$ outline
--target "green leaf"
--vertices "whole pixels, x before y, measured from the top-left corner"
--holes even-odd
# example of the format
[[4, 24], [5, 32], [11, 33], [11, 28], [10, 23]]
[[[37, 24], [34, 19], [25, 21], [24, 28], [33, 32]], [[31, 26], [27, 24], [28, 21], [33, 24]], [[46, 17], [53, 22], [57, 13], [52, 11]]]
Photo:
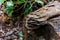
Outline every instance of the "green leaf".
[[25, 2], [25, 0], [18, 0], [21, 2]]
[[27, 0], [18, 0], [14, 1], [14, 4], [21, 4], [25, 2]]
[[32, 13], [32, 6], [33, 6], [32, 2], [29, 2], [29, 5], [28, 3], [23, 7], [25, 8], [24, 15], [26, 15], [30, 13], [31, 11]]
[[13, 12], [14, 11], [10, 11], [8, 15], [9, 16], [11, 17]]
[[14, 7], [14, 5], [13, 1], [8, 1], [7, 0], [6, 5], [8, 12], [8, 16], [12, 16], [13, 11]]
[[14, 6], [13, 2], [11, 1], [7, 1], [6, 3], [6, 7]]
[[2, 5], [2, 3], [6, 0], [0, 0], [0, 5]]
[[40, 0], [35, 0], [35, 2], [40, 3], [43, 7], [44, 4], [45, 3]]
[[23, 32], [21, 31], [17, 34], [20, 36], [20, 40], [23, 40]]
[[12, 6], [10, 7], [8, 7], [8, 16], [12, 16], [13, 10], [14, 7]]
[[4, 2], [6, 0], [0, 0], [0, 2]]
[[17, 34], [21, 37], [23, 36], [23, 35], [22, 31], [21, 31]]

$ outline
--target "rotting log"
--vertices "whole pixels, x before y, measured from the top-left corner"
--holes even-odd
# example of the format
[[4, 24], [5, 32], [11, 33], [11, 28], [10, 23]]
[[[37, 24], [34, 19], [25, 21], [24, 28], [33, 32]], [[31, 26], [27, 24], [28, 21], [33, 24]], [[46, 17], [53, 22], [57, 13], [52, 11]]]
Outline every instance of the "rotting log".
[[[42, 37], [43, 35], [43, 39], [48, 40], [57, 40], [57, 39], [59, 36], [55, 30], [53, 29], [57, 28], [59, 23], [58, 24], [59, 21], [57, 20], [60, 20], [59, 17], [60, 19], [60, 2], [57, 1], [51, 2], [46, 5], [43, 7], [25, 16], [24, 20], [23, 21], [24, 25], [23, 26], [25, 29], [22, 31], [26, 30], [26, 32], [24, 33], [26, 37], [27, 38], [23, 40], [30, 40], [28, 39], [33, 40], [39, 40], [41, 35]], [[26, 35], [26, 33], [27, 33], [27, 34]]]

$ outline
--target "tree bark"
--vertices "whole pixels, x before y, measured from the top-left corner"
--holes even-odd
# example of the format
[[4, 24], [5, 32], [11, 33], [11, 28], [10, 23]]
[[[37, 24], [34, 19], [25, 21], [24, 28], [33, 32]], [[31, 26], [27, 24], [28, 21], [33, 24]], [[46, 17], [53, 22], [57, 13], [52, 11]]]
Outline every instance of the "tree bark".
[[[58, 20], [60, 20], [60, 17], [57, 16], [60, 16], [60, 3], [58, 1], [51, 2], [44, 6], [45, 6], [25, 16], [24, 21], [23, 23], [25, 24], [23, 25], [25, 29], [28, 29], [26, 31], [27, 32], [27, 35], [26, 35], [28, 40], [28, 36], [27, 35], [30, 35], [33, 36], [32, 38], [38, 38], [33, 40], [35, 40], [39, 39], [40, 36], [42, 35], [46, 40], [52, 40], [55, 39], [56, 40], [58, 36], [57, 36], [57, 33], [54, 29], [55, 28], [59, 26], [57, 25], [58, 23], [56, 23], [56, 20], [58, 21]], [[29, 30], [30, 32], [27, 31]], [[33, 30], [31, 31], [31, 30]], [[31, 34], [31, 33], [33, 33]], [[32, 34], [34, 34], [32, 35]], [[57, 17], [57, 18], [56, 18]]]

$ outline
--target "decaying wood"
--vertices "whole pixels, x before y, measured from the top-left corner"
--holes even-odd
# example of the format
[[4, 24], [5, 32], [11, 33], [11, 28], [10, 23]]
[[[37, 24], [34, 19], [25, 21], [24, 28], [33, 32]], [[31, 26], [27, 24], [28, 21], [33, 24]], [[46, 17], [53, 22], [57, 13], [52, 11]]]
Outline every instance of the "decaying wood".
[[[44, 23], [53, 17], [60, 15], [60, 3], [57, 1], [56, 1], [52, 3], [49, 3], [45, 6], [31, 13], [26, 16], [25, 15], [24, 22], [27, 28], [28, 22], [31, 23], [36, 24], [34, 23], [36, 23], [37, 26], [38, 25], [40, 24], [40, 25], [41, 25], [40, 22], [41, 22], [44, 21]], [[35, 22], [37, 22], [39, 22], [39, 23], [39, 24], [38, 23]]]
[[[27, 32], [28, 34], [27, 34], [27, 36], [30, 35], [30, 33], [33, 33], [31, 34], [33, 37], [32, 38], [34, 38], [34, 35], [36, 36], [36, 38], [38, 37], [37, 34], [43, 34], [43, 35], [46, 40], [57, 40], [53, 38], [57, 38], [57, 33], [55, 31], [54, 28], [56, 28], [58, 25], [57, 26], [56, 19], [57, 21], [60, 20], [58, 16], [60, 16], [60, 2], [57, 1], [51, 2], [46, 5], [45, 6], [25, 16], [25, 18], [24, 18], [24, 27], [25, 27], [25, 29], [27, 29]], [[38, 40], [39, 38], [38, 39], [33, 39], [33, 40]], [[46, 26], [46, 23], [48, 26]], [[44, 31], [44, 28], [46, 31]], [[28, 30], [30, 30], [28, 33]], [[42, 26], [43, 24], [44, 26]], [[40, 28], [42, 26], [42, 28]], [[42, 31], [40, 31], [42, 29]], [[50, 32], [48, 30], [50, 30]], [[46, 34], [45, 32], [47, 32]], [[32, 34], [34, 34], [33, 36]], [[26, 38], [25, 40], [27, 40]], [[31, 30], [33, 30], [31, 31]], [[39, 31], [37, 32], [37, 31]], [[31, 32], [29, 33], [29, 32]], [[38, 33], [38, 32], [40, 32]], [[50, 36], [50, 35], [52, 35]], [[56, 18], [57, 17], [57, 18]], [[53, 21], [52, 20], [53, 20]], [[55, 22], [54, 22], [55, 21]], [[44, 26], [45, 26], [45, 27]], [[39, 28], [40, 28], [40, 29]], [[44, 32], [43, 31], [44, 31]], [[25, 33], [26, 34], [26, 33]], [[37, 34], [36, 34], [37, 33]], [[41, 35], [40, 35], [41, 36]]]

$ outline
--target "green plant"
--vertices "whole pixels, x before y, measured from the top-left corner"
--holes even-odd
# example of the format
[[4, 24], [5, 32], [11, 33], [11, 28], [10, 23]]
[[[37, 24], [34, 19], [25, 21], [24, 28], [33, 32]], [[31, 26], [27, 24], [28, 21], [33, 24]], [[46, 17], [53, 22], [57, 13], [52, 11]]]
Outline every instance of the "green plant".
[[[44, 3], [41, 0], [34, 0], [32, 1], [32, 0], [29, 1], [28, 0], [9, 0], [8, 2], [7, 0], [0, 0], [0, 5], [2, 5], [2, 4], [6, 6], [6, 8], [3, 10], [3, 12], [6, 12], [7, 11], [8, 16], [12, 16], [13, 11], [14, 12], [13, 8], [14, 9], [15, 4], [21, 5], [20, 4], [24, 3], [24, 6], [23, 6], [25, 10], [24, 10], [23, 14], [27, 15], [26, 14], [28, 14], [33, 11], [32, 9], [33, 9], [32, 7], [33, 7], [34, 2], [36, 2], [42, 5], [43, 7]], [[5, 2], [5, 3], [4, 2]], [[3, 3], [4, 3], [4, 4]]]

